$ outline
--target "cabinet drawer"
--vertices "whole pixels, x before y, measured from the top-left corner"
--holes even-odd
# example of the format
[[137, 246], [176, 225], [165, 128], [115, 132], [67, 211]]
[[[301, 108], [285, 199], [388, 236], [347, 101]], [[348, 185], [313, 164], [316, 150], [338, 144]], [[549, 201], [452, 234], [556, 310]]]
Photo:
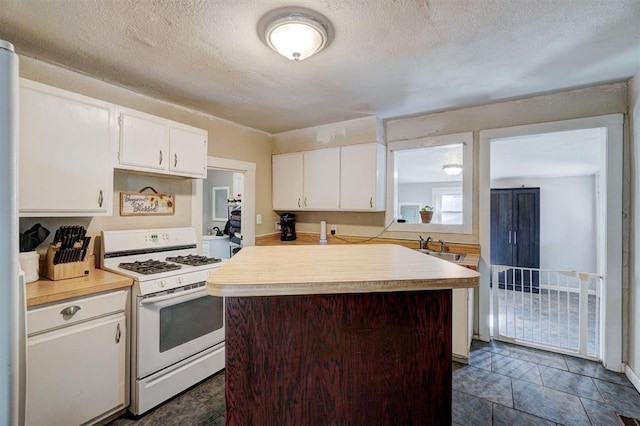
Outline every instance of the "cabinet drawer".
[[[32, 309], [27, 312], [27, 336], [41, 333], [48, 330], [62, 327], [82, 322], [94, 318], [126, 310], [127, 290], [121, 290], [104, 294], [82, 298], [73, 299], [45, 307]], [[74, 315], [66, 315], [62, 313], [66, 308], [70, 312], [75, 311]]]

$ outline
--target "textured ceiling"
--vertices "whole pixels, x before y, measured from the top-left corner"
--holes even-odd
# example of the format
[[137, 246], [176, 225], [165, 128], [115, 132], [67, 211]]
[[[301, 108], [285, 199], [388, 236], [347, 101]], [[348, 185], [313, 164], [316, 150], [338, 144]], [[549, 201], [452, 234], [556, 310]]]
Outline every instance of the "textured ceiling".
[[[640, 69], [640, 0], [297, 0], [293, 2], [263, 0], [0, 0], [0, 37], [14, 43], [18, 53], [60, 65], [130, 89], [272, 133], [372, 115], [386, 118], [487, 103], [565, 89], [628, 79]], [[257, 23], [266, 12], [291, 4], [312, 8], [330, 19], [336, 31], [333, 43], [322, 53], [301, 62], [289, 62], [263, 45], [256, 32]]]

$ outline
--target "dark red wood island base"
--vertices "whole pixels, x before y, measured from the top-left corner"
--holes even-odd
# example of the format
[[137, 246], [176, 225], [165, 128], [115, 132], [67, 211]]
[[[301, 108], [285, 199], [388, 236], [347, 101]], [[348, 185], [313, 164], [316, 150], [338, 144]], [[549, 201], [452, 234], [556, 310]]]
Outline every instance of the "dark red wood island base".
[[383, 293], [226, 298], [226, 420], [229, 425], [385, 425], [451, 424], [451, 290]]
[[396, 245], [341, 246], [290, 246], [246, 247], [209, 277], [207, 287], [210, 294], [226, 298], [226, 422], [230, 425], [433, 425], [451, 425], [452, 371], [452, 288], [477, 287], [479, 273]]

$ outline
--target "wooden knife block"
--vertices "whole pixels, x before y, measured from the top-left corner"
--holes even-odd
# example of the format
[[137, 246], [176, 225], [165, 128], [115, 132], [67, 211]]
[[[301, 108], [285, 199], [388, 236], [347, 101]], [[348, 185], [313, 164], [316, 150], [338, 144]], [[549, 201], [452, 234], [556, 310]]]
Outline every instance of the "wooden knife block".
[[59, 246], [49, 245], [44, 262], [44, 276], [51, 280], [55, 281], [65, 279], [78, 277], [88, 275], [95, 265], [95, 255], [87, 255], [84, 261], [73, 262], [54, 264], [53, 262], [55, 254], [60, 248]]

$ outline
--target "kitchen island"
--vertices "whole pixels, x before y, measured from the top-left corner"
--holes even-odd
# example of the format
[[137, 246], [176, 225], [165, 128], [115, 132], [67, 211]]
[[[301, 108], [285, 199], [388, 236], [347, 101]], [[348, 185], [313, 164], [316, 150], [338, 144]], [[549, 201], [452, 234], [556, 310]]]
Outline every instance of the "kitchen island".
[[442, 260], [429, 257], [403, 246], [382, 245], [341, 245], [246, 247], [209, 277], [207, 287], [210, 294], [226, 297], [226, 420], [229, 425], [260, 424], [451, 424], [451, 289], [478, 287], [479, 273]]

